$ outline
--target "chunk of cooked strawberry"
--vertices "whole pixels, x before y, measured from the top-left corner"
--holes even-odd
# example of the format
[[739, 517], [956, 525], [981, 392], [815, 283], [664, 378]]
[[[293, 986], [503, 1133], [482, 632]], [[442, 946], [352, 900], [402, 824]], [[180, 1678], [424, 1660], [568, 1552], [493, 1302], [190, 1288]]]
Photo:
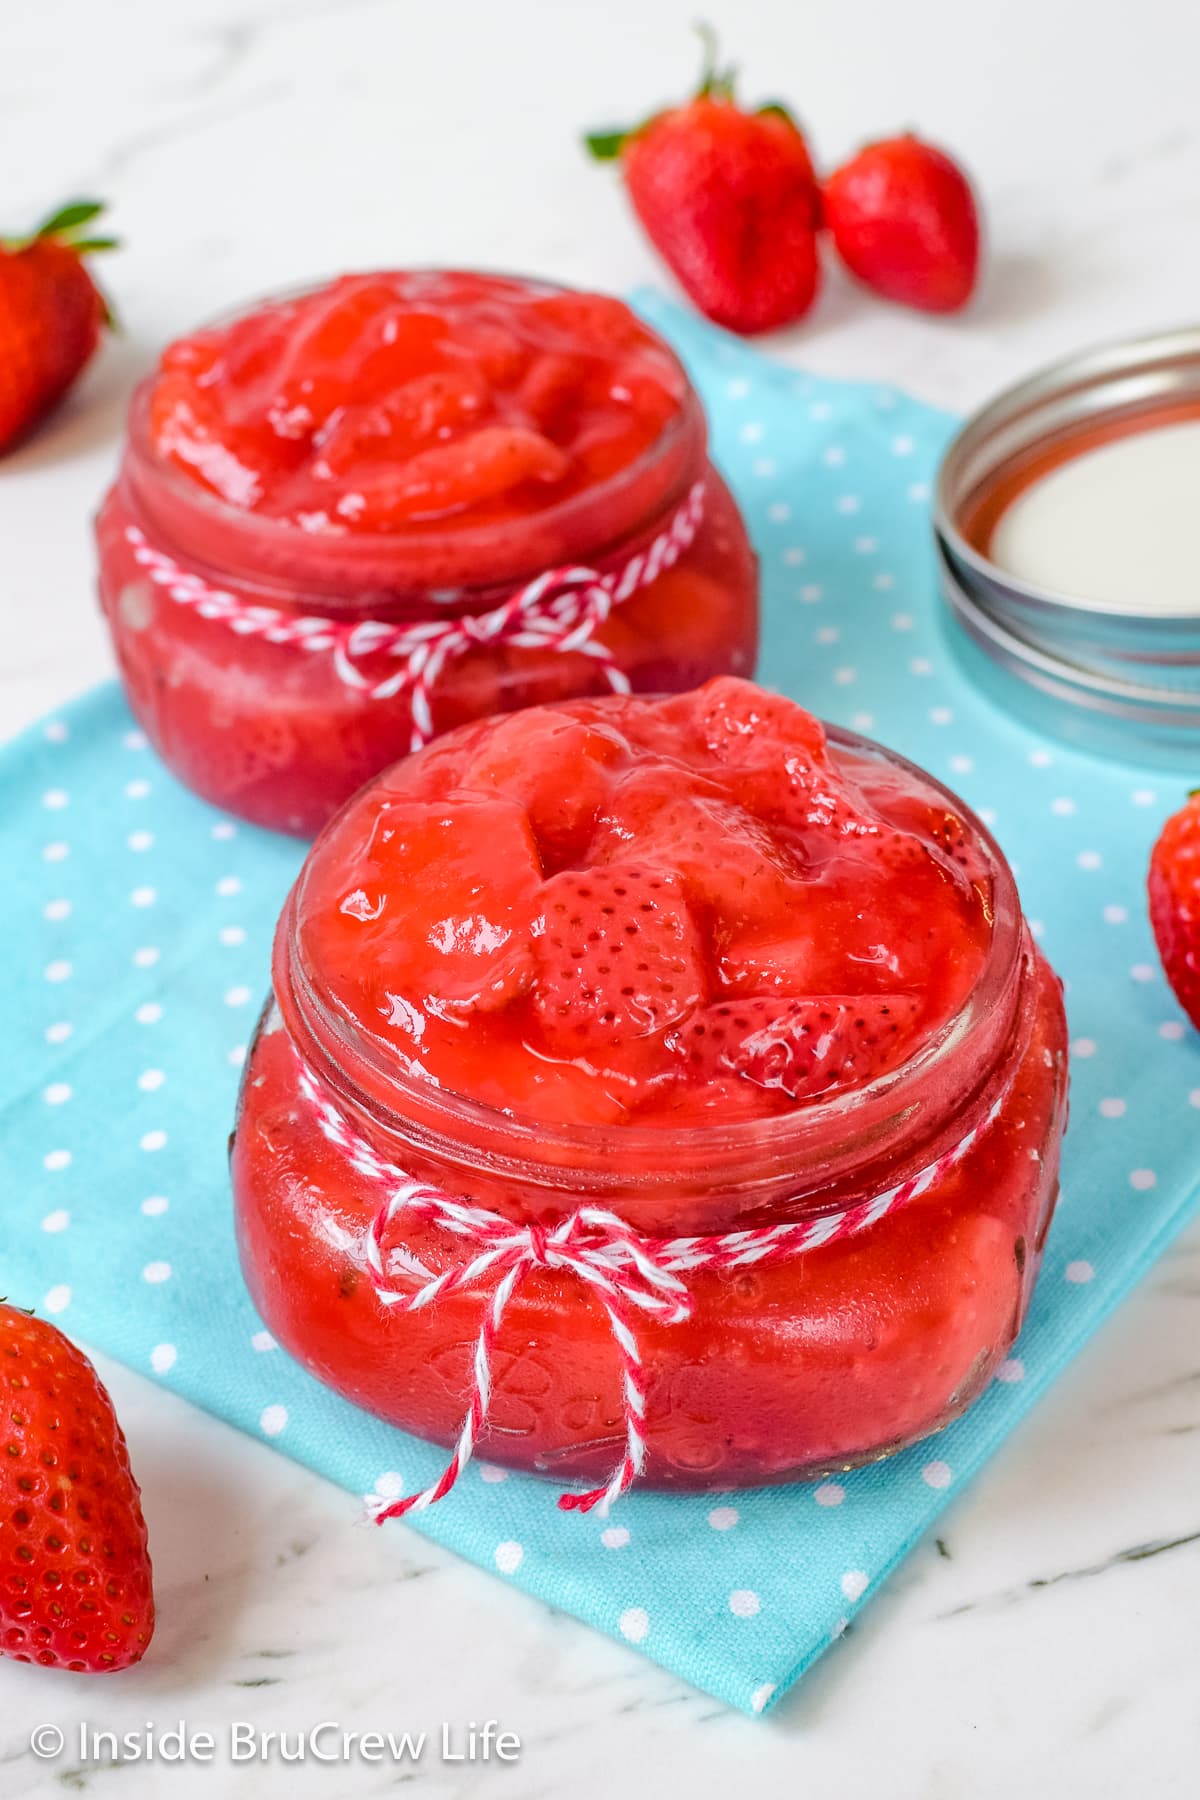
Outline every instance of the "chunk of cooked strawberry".
[[569, 861], [578, 860], [592, 833], [594, 820], [611, 787], [610, 767], [623, 752], [619, 736], [611, 730], [601, 729], [553, 708], [523, 710], [495, 723], [475, 754], [466, 760], [458, 780], [465, 791], [509, 795], [524, 803], [545, 871], [552, 873]]
[[676, 878], [629, 863], [559, 873], [544, 885], [540, 931], [534, 937], [536, 976], [531, 1001], [545, 1042], [559, 1054], [578, 1054], [595, 1045], [609, 1045], [662, 1032], [690, 1013], [705, 997], [706, 983], [701, 941]]
[[901, 1062], [919, 1016], [919, 1001], [903, 994], [802, 998], [760, 997], [722, 1002], [697, 1013], [671, 1038], [693, 1080], [704, 1081], [731, 1072], [760, 1088], [778, 1090], [793, 1099], [808, 1099], [838, 1087], [863, 1084]]

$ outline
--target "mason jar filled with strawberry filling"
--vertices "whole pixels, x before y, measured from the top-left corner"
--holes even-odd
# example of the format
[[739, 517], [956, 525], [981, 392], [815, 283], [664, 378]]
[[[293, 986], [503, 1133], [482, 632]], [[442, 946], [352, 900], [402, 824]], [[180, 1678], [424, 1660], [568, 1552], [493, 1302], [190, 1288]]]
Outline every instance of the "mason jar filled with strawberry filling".
[[752, 671], [757, 635], [757, 565], [735, 503], [708, 459], [704, 412], [677, 357], [623, 302], [522, 279], [472, 273], [406, 272], [344, 277], [320, 289], [269, 303], [171, 344], [132, 402], [122, 468], [97, 520], [101, 594], [129, 703], [167, 764], [200, 795], [258, 823], [310, 835], [371, 775], [445, 730], [488, 714], [605, 691], [681, 691], [719, 673]]
[[989, 835], [954, 797], [914, 766], [745, 682], [723, 678], [681, 698], [587, 698], [465, 726], [378, 777], [322, 832], [288, 900], [276, 935], [273, 992], [246, 1065], [231, 1159], [242, 1267], [269, 1329], [315, 1375], [369, 1411], [452, 1450], [442, 1481], [390, 1510], [442, 1496], [472, 1453], [586, 1487], [565, 1502], [587, 1506], [630, 1485], [729, 1486], [782, 1481], [872, 1460], [939, 1429], [979, 1395], [1020, 1329], [1055, 1199], [1066, 1099], [1066, 1035], [1060, 987], [1029, 935], [1008, 868]]

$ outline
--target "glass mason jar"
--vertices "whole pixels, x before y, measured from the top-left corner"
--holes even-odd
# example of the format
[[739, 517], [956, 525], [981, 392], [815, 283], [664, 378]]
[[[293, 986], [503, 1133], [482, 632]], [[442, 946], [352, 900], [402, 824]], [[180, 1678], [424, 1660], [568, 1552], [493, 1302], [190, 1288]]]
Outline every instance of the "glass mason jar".
[[[161, 756], [183, 782], [205, 798], [258, 824], [311, 836], [362, 783], [429, 736], [488, 714], [627, 685], [636, 691], [683, 691], [721, 672], [751, 673], [757, 648], [757, 563], [736, 504], [708, 458], [704, 410], [672, 351], [645, 326], [644, 338], [675, 370], [681, 402], [637, 459], [560, 500], [536, 504], [497, 523], [415, 522], [400, 530], [316, 531], [230, 503], [160, 452], [151, 427], [155, 376], [134, 394], [120, 472], [98, 515], [99, 589], [129, 704]], [[536, 296], [567, 294], [542, 283], [457, 276]], [[519, 602], [549, 570], [572, 578], [534, 596], [533, 630]], [[580, 570], [601, 576], [608, 598], [579, 583]], [[429, 659], [429, 631], [441, 647]]]
[[[883, 1457], [943, 1427], [980, 1395], [1021, 1328], [1055, 1201], [1067, 1092], [1066, 1026], [1059, 983], [1031, 939], [1008, 866], [986, 830], [922, 772], [848, 733], [830, 731], [830, 743], [914, 776], [964, 818], [972, 863], [990, 871], [992, 932], [980, 974], [961, 1009], [909, 1058], [870, 1081], [771, 1117], [657, 1126], [537, 1126], [404, 1074], [348, 1019], [307, 963], [296, 925], [304, 872], [278, 924], [271, 997], [247, 1059], [232, 1150], [232, 1175], [242, 1267], [255, 1305], [274, 1336], [319, 1379], [388, 1422], [445, 1446], [457, 1441], [470, 1389], [475, 1344], [497, 1277], [446, 1290], [435, 1304], [410, 1313], [381, 1303], [372, 1274], [371, 1244], [382, 1188], [364, 1169], [373, 1161], [517, 1224], [550, 1230], [579, 1207], [598, 1206], [650, 1241], [700, 1236], [722, 1245], [731, 1233], [809, 1221], [815, 1243], [798, 1254], [731, 1267], [696, 1266], [685, 1273], [691, 1316], [668, 1320], [638, 1312], [634, 1323], [646, 1390], [644, 1482], [661, 1488], [746, 1486], [811, 1477]], [[626, 1441], [622, 1364], [603, 1304], [574, 1274], [546, 1266], [532, 1272], [511, 1297], [493, 1346], [493, 1402], [477, 1447], [489, 1460], [571, 1481], [603, 1480]], [[388, 1281], [404, 1293], [467, 1262], [477, 1249], [399, 1214], [387, 1226]], [[822, 1241], [821, 1222], [899, 1189], [903, 1200], [853, 1233]], [[321, 1126], [330, 1105], [352, 1141]]]

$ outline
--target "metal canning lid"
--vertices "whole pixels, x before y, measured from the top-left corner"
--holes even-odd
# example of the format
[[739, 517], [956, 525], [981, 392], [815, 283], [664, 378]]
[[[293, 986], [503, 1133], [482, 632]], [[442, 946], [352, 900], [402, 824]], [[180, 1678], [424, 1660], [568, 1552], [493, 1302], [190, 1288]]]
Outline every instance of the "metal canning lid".
[[[1006, 571], [988, 554], [992, 533], [1009, 506], [1048, 474], [1092, 449], [1168, 425], [1200, 422], [1200, 331], [1198, 327], [1115, 343], [1055, 364], [1002, 393], [968, 420], [950, 443], [938, 474], [933, 517], [943, 594], [974, 649], [1035, 694], [1037, 722], [1094, 746], [1132, 754], [1177, 750], [1194, 760], [1200, 725], [1200, 610], [1121, 604], [1053, 590]], [[1010, 682], [1007, 697], [1020, 708], [1020, 689]], [[1200, 466], [1196, 483], [1200, 518]]]

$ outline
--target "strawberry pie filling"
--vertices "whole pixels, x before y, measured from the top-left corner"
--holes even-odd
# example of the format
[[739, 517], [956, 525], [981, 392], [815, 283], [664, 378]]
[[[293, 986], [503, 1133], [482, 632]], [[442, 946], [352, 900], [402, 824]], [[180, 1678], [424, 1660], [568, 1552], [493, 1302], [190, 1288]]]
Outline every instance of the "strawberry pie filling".
[[[321, 1128], [302, 1071], [374, 1153], [407, 1175], [512, 1220], [552, 1223], [582, 1204], [600, 1205], [652, 1239], [749, 1228], [856, 1204], [938, 1166], [914, 1199], [857, 1235], [768, 1267], [695, 1271], [686, 1323], [647, 1322], [649, 1480], [694, 1483], [771, 1481], [872, 1457], [938, 1427], [977, 1394], [1019, 1328], [1055, 1195], [1065, 1092], [1065, 1029], [1058, 985], [1028, 938], [1006, 866], [977, 821], [922, 773], [740, 680], [724, 679], [673, 700], [585, 699], [468, 726], [385, 773], [343, 810], [314, 847], [284, 913], [276, 943], [275, 997], [248, 1064], [233, 1160], [244, 1270], [267, 1324], [320, 1377], [391, 1421], [446, 1443], [457, 1434], [485, 1292], [453, 1291], [434, 1309], [389, 1315], [368, 1279], [366, 1241], [381, 1191]], [[621, 1377], [603, 1310], [570, 1276], [543, 1270], [520, 1289], [507, 1313], [486, 1454], [525, 1466], [593, 1477], [621, 1437]], [[390, 1246], [427, 1270], [470, 1252], [401, 1219]]]
[[[345, 276], [319, 289], [265, 304], [172, 343], [133, 400], [122, 471], [98, 518], [101, 594], [131, 705], [161, 753], [192, 788], [254, 821], [309, 835], [364, 781], [426, 737], [487, 714], [622, 686], [676, 692], [723, 671], [750, 672], [757, 642], [757, 569], [736, 505], [707, 458], [705, 419], [680, 361], [623, 302], [515, 277], [424, 270]], [[564, 649], [546, 643], [546, 634], [473, 632], [455, 647], [423, 701], [416, 700], [386, 628], [485, 618], [548, 572], [591, 568], [621, 596]]]

